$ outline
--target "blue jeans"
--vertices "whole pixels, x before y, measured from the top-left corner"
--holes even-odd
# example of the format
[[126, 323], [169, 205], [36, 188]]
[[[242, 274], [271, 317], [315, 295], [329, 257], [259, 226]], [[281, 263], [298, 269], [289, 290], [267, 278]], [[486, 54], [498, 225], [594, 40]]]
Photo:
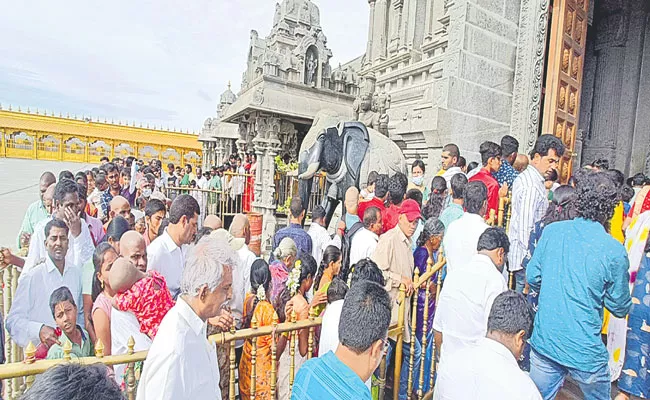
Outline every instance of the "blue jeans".
[[574, 381], [578, 384], [583, 394], [585, 400], [611, 400], [611, 388], [609, 370], [607, 363], [595, 372], [585, 372], [563, 366], [540, 354], [531, 348], [530, 357], [530, 377], [538, 388], [544, 400], [551, 400], [555, 398], [562, 386], [567, 375], [571, 376]]
[[[410, 397], [407, 394], [408, 378], [411, 344], [404, 342], [403, 347], [403, 352], [402, 363], [400, 375], [399, 390], [399, 400], [406, 400]], [[413, 376], [413, 390], [415, 391], [417, 386], [416, 382], [419, 382], [419, 377], [421, 354], [421, 345], [417, 339], [413, 338], [412, 339], [415, 343], [414, 351]], [[390, 345], [387, 354], [387, 360], [390, 360], [397, 342], [390, 340]], [[425, 371], [425, 377], [428, 377], [428, 371]], [[398, 384], [394, 381], [393, 385], [394, 387]], [[428, 382], [428, 378], [424, 379]]]
[[518, 293], [522, 293], [524, 289], [526, 282], [526, 272], [524, 268], [520, 270], [514, 272], [515, 284], [515, 291]]

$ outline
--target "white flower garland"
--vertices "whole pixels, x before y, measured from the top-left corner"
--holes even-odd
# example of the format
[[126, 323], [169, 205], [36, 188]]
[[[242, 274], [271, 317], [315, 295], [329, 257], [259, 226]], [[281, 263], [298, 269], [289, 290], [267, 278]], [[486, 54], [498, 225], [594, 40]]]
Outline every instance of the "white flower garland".
[[294, 267], [289, 274], [287, 282], [287, 287], [290, 291], [292, 298], [296, 294], [300, 286], [301, 264], [301, 260], [296, 260]]

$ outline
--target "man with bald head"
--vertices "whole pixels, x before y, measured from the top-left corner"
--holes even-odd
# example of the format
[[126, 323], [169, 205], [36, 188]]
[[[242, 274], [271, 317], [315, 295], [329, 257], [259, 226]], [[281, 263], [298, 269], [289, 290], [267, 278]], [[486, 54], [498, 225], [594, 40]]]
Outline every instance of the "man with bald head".
[[[56, 179], [53, 173], [48, 171], [42, 174], [39, 181], [39, 190], [40, 194], [38, 200], [29, 205], [25, 215], [17, 238], [18, 248], [28, 247], [31, 236], [34, 231], [34, 227], [41, 221], [47, 218], [50, 214], [44, 204], [44, 195], [49, 187], [56, 183]], [[53, 196], [53, 188], [52, 190], [52, 198]]]
[[145, 239], [141, 234], [135, 231], [127, 231], [122, 236], [120, 240], [120, 255], [135, 265], [141, 272], [146, 272], [147, 268], [147, 256]]
[[131, 218], [131, 208], [130, 204], [127, 199], [119, 195], [112, 198], [109, 204], [109, 219], [104, 227], [106, 229], [111, 220], [117, 216], [121, 216], [128, 220]]
[[47, 189], [43, 195], [43, 203], [47, 212], [48, 216], [52, 214], [53, 213], [54, 199], [55, 189], [56, 185], [52, 184]]
[[525, 154], [518, 154], [513, 164], [513, 168], [518, 172], [520, 173], [524, 171], [528, 167], [529, 161], [529, 157]]
[[212, 215], [207, 215], [203, 223], [203, 227], [205, 227], [209, 228], [213, 230], [221, 229], [223, 227], [222, 222], [222, 221], [218, 216], [214, 215], [210, 214]]

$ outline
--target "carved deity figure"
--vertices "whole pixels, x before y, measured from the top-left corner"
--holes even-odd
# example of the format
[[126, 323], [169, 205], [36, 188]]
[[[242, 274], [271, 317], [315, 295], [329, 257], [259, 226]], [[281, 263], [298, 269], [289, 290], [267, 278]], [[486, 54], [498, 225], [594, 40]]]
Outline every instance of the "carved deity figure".
[[365, 94], [355, 100], [353, 107], [355, 119], [368, 127], [376, 130], [388, 137], [388, 116], [386, 112], [390, 105], [390, 96], [382, 92], [380, 95], [375, 94], [374, 98], [369, 94]]
[[309, 52], [307, 57], [306, 68], [306, 72], [307, 74], [305, 83], [315, 85], [316, 83], [316, 74], [317, 64], [316, 59], [313, 53]]

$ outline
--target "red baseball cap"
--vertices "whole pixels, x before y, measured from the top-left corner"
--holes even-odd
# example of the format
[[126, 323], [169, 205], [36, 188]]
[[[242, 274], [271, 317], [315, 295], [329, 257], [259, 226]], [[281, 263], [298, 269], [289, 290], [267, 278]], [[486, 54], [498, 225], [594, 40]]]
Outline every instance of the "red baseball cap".
[[412, 222], [417, 219], [421, 219], [421, 212], [420, 207], [416, 201], [411, 199], [407, 199], [401, 204], [399, 215], [405, 214], [410, 222]]

